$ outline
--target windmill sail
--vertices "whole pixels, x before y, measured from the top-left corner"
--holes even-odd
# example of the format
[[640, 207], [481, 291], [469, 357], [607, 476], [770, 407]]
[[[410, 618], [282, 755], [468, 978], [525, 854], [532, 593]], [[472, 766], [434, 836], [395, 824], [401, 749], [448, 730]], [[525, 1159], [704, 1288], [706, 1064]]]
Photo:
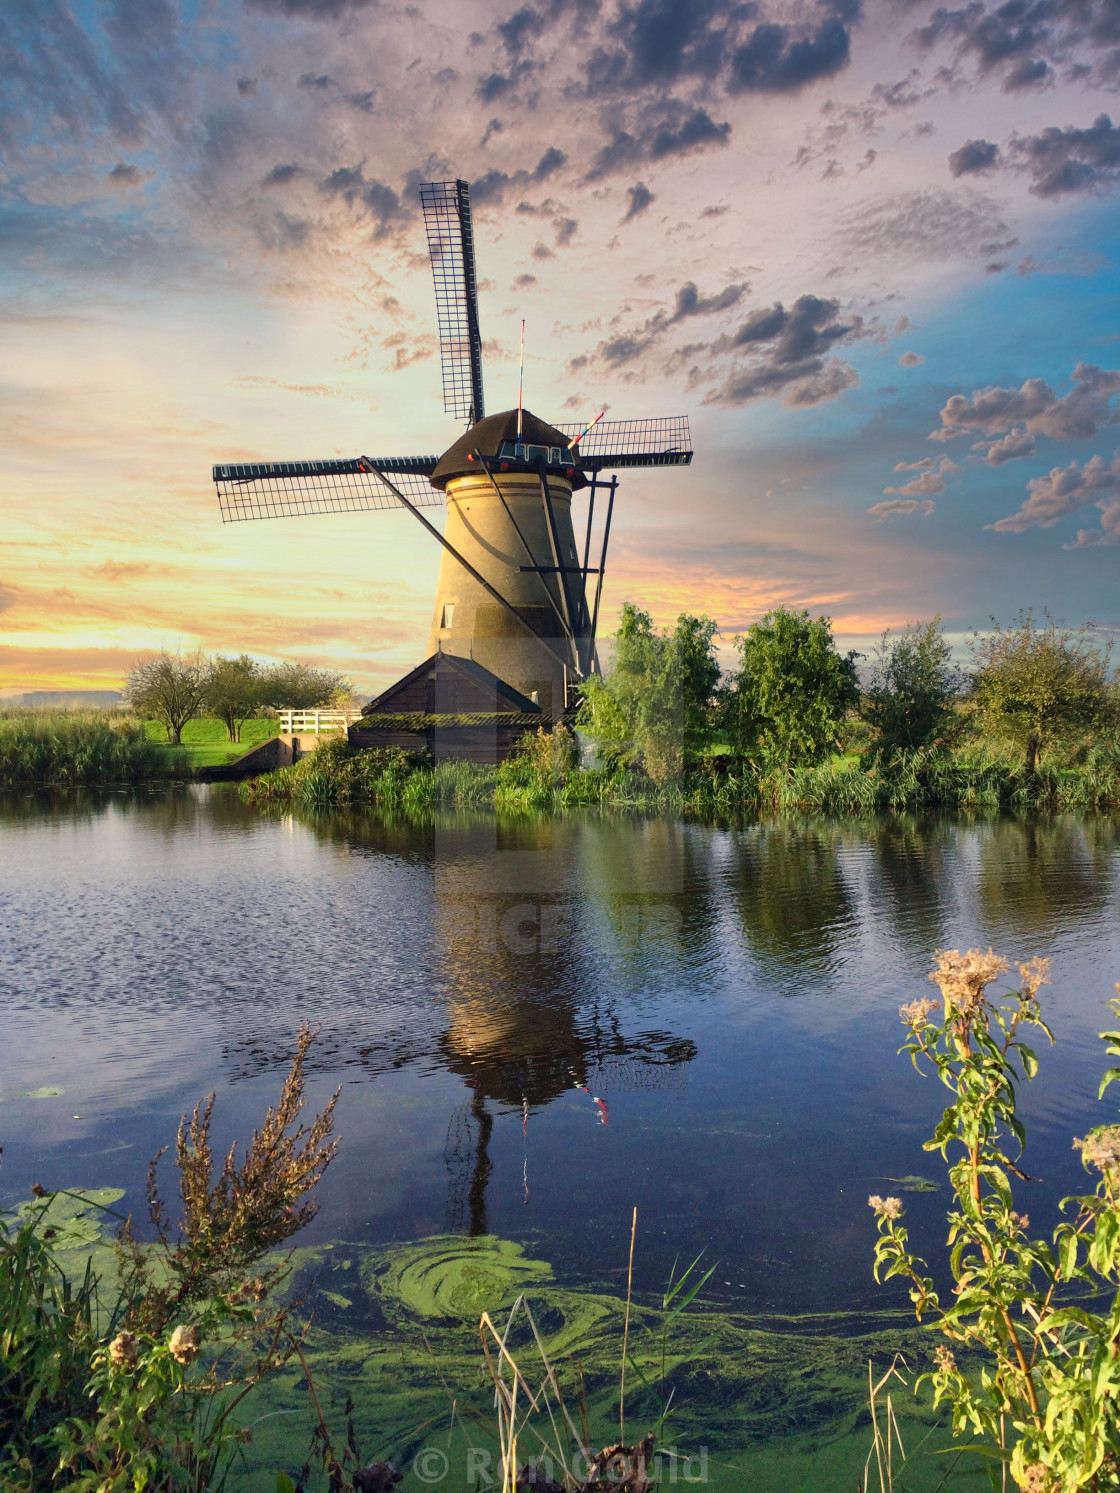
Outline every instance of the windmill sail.
[[213, 471], [223, 522], [340, 512], [401, 508], [398, 497], [380, 477], [382, 472], [417, 506], [441, 506], [445, 495], [430, 485], [429, 478], [439, 458], [432, 456], [417, 457], [332, 459], [317, 461], [289, 461], [215, 465]]
[[[612, 470], [641, 467], [690, 465], [693, 453], [688, 416], [677, 416], [617, 421], [600, 421], [589, 428], [578, 443], [578, 466], [588, 470]], [[579, 436], [585, 429], [583, 425], [560, 423], [555, 427], [570, 437]]]
[[440, 345], [445, 412], [471, 425], [484, 418], [484, 410], [474, 242], [468, 183], [463, 180], [422, 183], [420, 190], [435, 288]]

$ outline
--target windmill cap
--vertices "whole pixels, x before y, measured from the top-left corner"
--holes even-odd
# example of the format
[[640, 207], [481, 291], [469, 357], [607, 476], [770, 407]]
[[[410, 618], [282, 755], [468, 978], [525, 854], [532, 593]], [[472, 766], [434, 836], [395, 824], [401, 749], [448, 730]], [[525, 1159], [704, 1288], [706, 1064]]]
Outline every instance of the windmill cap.
[[[501, 454], [502, 443], [516, 443], [518, 436], [518, 411], [514, 409], [486, 417], [474, 425], [441, 456], [430, 479], [433, 486], [444, 489], [448, 481], [456, 477], [481, 472], [480, 464], [475, 458], [476, 451], [491, 465], [505, 459]], [[567, 452], [570, 437], [525, 409], [522, 413], [521, 441], [523, 446], [541, 448], [544, 452], [559, 451], [561, 470], [571, 469], [570, 483], [574, 490], [587, 485], [576, 454]], [[535, 450], [525, 462], [512, 462], [518, 469], [533, 468], [537, 454]], [[550, 467], [555, 471], [555, 462], [550, 460]]]

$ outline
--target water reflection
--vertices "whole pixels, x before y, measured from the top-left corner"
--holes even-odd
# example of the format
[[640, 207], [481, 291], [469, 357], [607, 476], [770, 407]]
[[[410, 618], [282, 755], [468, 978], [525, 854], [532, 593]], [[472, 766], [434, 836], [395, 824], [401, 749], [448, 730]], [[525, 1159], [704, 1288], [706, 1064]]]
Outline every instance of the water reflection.
[[[931, 1165], [921, 1147], [942, 1101], [898, 1060], [897, 1005], [923, 991], [933, 948], [991, 942], [1004, 953], [1053, 953], [1060, 1042], [1030, 1100], [1054, 1142], [1031, 1167], [1056, 1195], [1075, 1160], [1068, 1141], [1093, 1121], [1100, 1007], [1120, 969], [1116, 818], [976, 821], [905, 816], [841, 823], [808, 817], [723, 826], [591, 813], [556, 818], [437, 814], [423, 823], [353, 812], [259, 814], [222, 788], [16, 800], [0, 806], [0, 1005], [6, 1193], [17, 1197], [31, 1180], [128, 1186], [142, 1196], [144, 1163], [197, 1096], [226, 1083], [219, 1109], [234, 1130], [256, 1122], [303, 1019], [319, 1025], [314, 1084], [346, 1083], [344, 1146], [323, 1197], [326, 1237], [397, 1239], [453, 1229], [546, 1239], [556, 1265], [589, 1270], [624, 1253], [631, 1204], [650, 1222], [641, 1268], [659, 1285], [677, 1253], [707, 1248], [727, 1264], [721, 1288], [777, 1310], [875, 1296], [866, 1271], [867, 1193]], [[944, 1193], [914, 1198], [915, 1226], [943, 1239]], [[54, 1109], [28, 1093], [48, 1085], [63, 1093]], [[48, 1142], [57, 1176], [38, 1174]]]
[[737, 834], [733, 840], [731, 877], [737, 910], [752, 953], [783, 991], [790, 993], [803, 987], [807, 977], [815, 979], [835, 967], [841, 946], [849, 936], [855, 920], [854, 897], [839, 863], [844, 831], [830, 822], [789, 819], [759, 823]]
[[979, 866], [978, 890], [986, 920], [996, 925], [1012, 920], [1019, 931], [1042, 940], [1067, 921], [1097, 918], [1107, 904], [1114, 886], [1115, 862], [1120, 820], [1103, 816], [1084, 819], [1069, 815], [1023, 821], [997, 821], [983, 825], [978, 834]]

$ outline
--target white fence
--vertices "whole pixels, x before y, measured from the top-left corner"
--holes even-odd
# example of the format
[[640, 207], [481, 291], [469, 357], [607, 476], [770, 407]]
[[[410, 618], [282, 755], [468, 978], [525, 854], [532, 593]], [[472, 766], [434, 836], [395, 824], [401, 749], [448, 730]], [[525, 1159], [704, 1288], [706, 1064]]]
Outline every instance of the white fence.
[[281, 709], [279, 713], [281, 734], [334, 732], [343, 731], [362, 717], [361, 710], [333, 710], [329, 709], [301, 710]]

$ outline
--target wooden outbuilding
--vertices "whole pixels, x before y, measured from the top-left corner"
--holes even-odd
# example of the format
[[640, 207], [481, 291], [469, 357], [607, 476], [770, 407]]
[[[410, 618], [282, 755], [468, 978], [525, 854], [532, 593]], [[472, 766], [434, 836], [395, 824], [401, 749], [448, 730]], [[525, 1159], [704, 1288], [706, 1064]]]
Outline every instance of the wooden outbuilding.
[[552, 728], [553, 720], [542, 712], [540, 705], [472, 659], [438, 651], [368, 704], [361, 719], [349, 729], [350, 742], [359, 747], [389, 746], [427, 751], [434, 761], [463, 760], [492, 765], [507, 758], [527, 732]]

